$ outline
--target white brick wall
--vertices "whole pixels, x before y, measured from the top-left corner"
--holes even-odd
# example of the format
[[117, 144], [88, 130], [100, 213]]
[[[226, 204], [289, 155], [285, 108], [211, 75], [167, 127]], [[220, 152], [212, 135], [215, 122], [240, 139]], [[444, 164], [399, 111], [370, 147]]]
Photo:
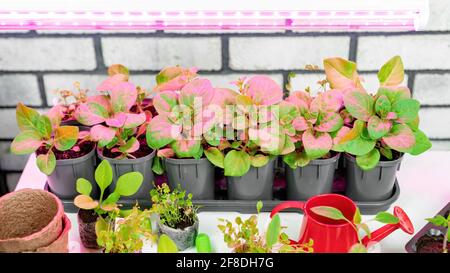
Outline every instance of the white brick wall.
[[450, 105], [450, 73], [446, 74], [420, 74], [416, 75], [414, 85], [414, 98], [418, 99], [422, 104], [435, 105]]
[[364, 70], [377, 70], [391, 57], [398, 55], [402, 56], [405, 69], [417, 70], [424, 69], [450, 69], [450, 62], [444, 61], [450, 54], [450, 33], [443, 35], [407, 35], [385, 36], [377, 36], [361, 37], [358, 42], [358, 50], [357, 54], [358, 62], [358, 68]]
[[14, 74], [10, 75], [0, 75], [0, 106], [15, 106], [19, 102], [24, 101], [31, 105], [38, 106], [42, 104], [42, 100], [39, 91], [38, 82], [36, 76], [31, 74]]
[[430, 11], [429, 20], [426, 29], [429, 30], [438, 30], [440, 31], [445, 30], [449, 30], [450, 28], [450, 1], [448, 0], [430, 0], [431, 4], [430, 7]]
[[302, 69], [308, 64], [313, 64], [322, 65], [322, 60], [327, 57], [334, 56], [339, 56], [347, 58], [349, 54], [349, 38], [345, 36], [341, 37], [324, 37], [320, 38], [310, 37], [281, 37], [273, 38], [257, 37], [245, 38], [241, 37], [237, 38], [230, 38], [229, 42], [230, 68], [238, 70], [251, 70]]
[[419, 113], [420, 117], [420, 127], [430, 138], [434, 138], [441, 139], [449, 138], [450, 134], [450, 108], [422, 108]]
[[214, 38], [119, 38], [102, 38], [103, 56], [107, 66], [117, 63], [121, 63], [134, 70], [159, 70], [169, 65], [194, 66], [204, 70], [219, 70], [221, 67], [221, 42], [219, 37]]
[[66, 38], [62, 39], [54, 38], [8, 38], [4, 39], [0, 39], [0, 70], [9, 71], [13, 70], [22, 71], [33, 70], [37, 71], [48, 70], [52, 71], [59, 70], [93, 70], [96, 66], [96, 60], [93, 43], [92, 39], [80, 38]]

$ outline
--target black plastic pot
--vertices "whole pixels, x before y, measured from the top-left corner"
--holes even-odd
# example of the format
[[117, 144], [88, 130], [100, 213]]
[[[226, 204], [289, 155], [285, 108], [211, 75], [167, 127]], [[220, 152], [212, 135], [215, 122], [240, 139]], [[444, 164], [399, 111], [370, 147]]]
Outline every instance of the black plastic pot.
[[403, 155], [398, 159], [390, 161], [380, 161], [375, 168], [368, 171], [363, 170], [356, 164], [356, 158], [349, 154], [345, 154], [346, 176], [346, 195], [353, 200], [358, 201], [378, 201], [385, 200], [391, 197], [396, 179], [396, 172], [399, 170]]
[[79, 178], [86, 178], [92, 185], [92, 189], [91, 196], [98, 197], [98, 188], [94, 178], [96, 162], [95, 151], [95, 146], [91, 152], [81, 157], [72, 159], [57, 160], [55, 170], [48, 176], [47, 180], [50, 191], [60, 198], [71, 199], [78, 195], [76, 188], [76, 180]]
[[321, 159], [313, 160], [306, 166], [293, 169], [286, 165], [285, 169], [287, 188], [287, 200], [306, 200], [315, 195], [328, 193], [332, 193], [334, 174], [339, 162], [340, 154], [338, 154], [333, 157], [328, 159]]
[[226, 177], [228, 186], [228, 199], [233, 200], [271, 200], [273, 196], [273, 184], [275, 173], [275, 168], [276, 158], [272, 158], [266, 165], [262, 167], [250, 167], [249, 171], [244, 175], [240, 177], [234, 177], [228, 176]]
[[198, 219], [193, 225], [184, 229], [175, 229], [160, 223], [158, 220], [158, 225], [160, 233], [165, 234], [171, 238], [173, 242], [177, 245], [179, 251], [182, 251], [194, 246], [195, 244], [195, 240], [198, 233], [198, 228], [199, 224]]
[[214, 174], [214, 167], [207, 158], [197, 159], [182, 159], [166, 158], [164, 162], [168, 180], [168, 183], [171, 188], [175, 188], [179, 183], [186, 192], [193, 194], [193, 199], [202, 200], [208, 199], [213, 200], [214, 198], [214, 189], [215, 185]]
[[153, 187], [154, 175], [151, 168], [152, 168], [153, 159], [156, 153], [153, 151], [147, 156], [135, 159], [118, 159], [110, 158], [103, 156], [101, 149], [97, 149], [98, 156], [102, 160], [107, 160], [110, 164], [112, 168], [113, 172], [113, 181], [109, 188], [110, 189], [114, 190], [117, 182], [118, 177], [126, 173], [131, 172], [139, 172], [144, 176], [143, 182], [140, 188], [134, 195], [130, 196], [124, 196], [120, 199], [127, 200], [146, 200], [150, 198], [150, 191]]
[[97, 236], [95, 230], [95, 225], [98, 217], [93, 210], [85, 210], [79, 209], [77, 215], [80, 240], [85, 248], [98, 249], [102, 248], [97, 244]]

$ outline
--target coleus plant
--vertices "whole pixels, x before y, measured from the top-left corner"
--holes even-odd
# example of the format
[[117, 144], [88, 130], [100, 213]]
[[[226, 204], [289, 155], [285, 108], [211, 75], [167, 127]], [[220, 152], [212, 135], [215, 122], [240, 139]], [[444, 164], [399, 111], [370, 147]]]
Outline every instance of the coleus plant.
[[224, 242], [236, 253], [306, 253], [313, 252], [313, 241], [311, 240], [306, 244], [292, 244], [285, 233], [283, 233], [280, 218], [278, 214], [273, 217], [270, 222], [265, 233], [266, 234], [261, 234], [258, 226], [258, 217], [263, 205], [261, 201], [257, 201], [257, 209], [258, 215], [253, 215], [244, 220], [237, 216], [234, 223], [228, 220], [223, 219], [219, 219], [220, 224], [218, 226], [219, 230], [224, 234]]
[[368, 225], [369, 222], [374, 221], [386, 224], [397, 224], [399, 221], [398, 217], [388, 212], [382, 211], [377, 213], [374, 218], [366, 221], [362, 223], [362, 219], [359, 208], [356, 209], [353, 219], [347, 219], [342, 212], [338, 209], [333, 207], [327, 206], [317, 206], [310, 209], [316, 214], [330, 219], [337, 220], [343, 220], [350, 224], [355, 231], [358, 238], [358, 242], [349, 249], [349, 252], [354, 253], [367, 253], [367, 248], [362, 242], [361, 236], [359, 234], [359, 230], [363, 230], [369, 239], [371, 238], [371, 232]]
[[118, 202], [121, 196], [130, 196], [136, 193], [139, 189], [143, 181], [143, 175], [139, 172], [131, 172], [121, 175], [118, 179], [114, 190], [105, 198], [104, 194], [107, 188], [111, 185], [113, 178], [113, 173], [111, 165], [107, 160], [103, 160], [95, 170], [95, 180], [100, 190], [100, 195], [99, 200], [94, 200], [90, 195], [92, 190], [92, 186], [91, 182], [83, 178], [79, 178], [76, 183], [76, 189], [79, 194], [74, 198], [74, 203], [78, 208], [88, 210], [94, 210], [95, 213], [99, 215], [110, 213], [117, 212], [118, 208]]
[[334, 141], [344, 124], [344, 120], [340, 114], [341, 104], [340, 93], [335, 90], [330, 90], [318, 93], [316, 97], [312, 97], [308, 92], [300, 91], [294, 92], [280, 104], [280, 123], [284, 132], [291, 140], [295, 145], [295, 151], [283, 156], [283, 161], [292, 168], [301, 167], [305, 166], [312, 160], [318, 159], [330, 156], [330, 151], [334, 150]]
[[173, 67], [169, 67], [165, 68], [159, 72], [156, 76], [156, 82], [157, 84], [153, 90], [154, 92], [169, 91], [178, 91], [182, 89], [184, 85], [191, 81], [197, 77], [197, 68], [194, 67], [190, 68], [185, 68], [178, 66]]
[[74, 87], [76, 88], [76, 92], [69, 90], [57, 90], [54, 92], [58, 95], [55, 100], [55, 104], [50, 111], [55, 114], [60, 115], [62, 120], [65, 121], [72, 120], [76, 120], [75, 112], [79, 105], [86, 102], [88, 97], [87, 95], [88, 89], [82, 89], [79, 82], [75, 82]]
[[[356, 156], [356, 163], [364, 170], [369, 170], [375, 167], [383, 156], [385, 160], [393, 160], [403, 153], [415, 155], [421, 154], [431, 147], [431, 143], [427, 137], [419, 128], [419, 119], [418, 114], [420, 106], [419, 101], [411, 98], [411, 94], [408, 88], [400, 85], [404, 79], [404, 72], [402, 60], [399, 56], [395, 56], [382, 66], [378, 73], [380, 87], [375, 95], [370, 95], [362, 88], [357, 85], [347, 89], [343, 96], [343, 102], [348, 113], [356, 119], [352, 128], [345, 127], [339, 137], [336, 149]], [[396, 156], [394, 151], [398, 152]]]
[[239, 89], [237, 93], [226, 89], [220, 89], [222, 100], [226, 109], [223, 118], [223, 129], [226, 134], [217, 140], [221, 140], [205, 151], [206, 157], [216, 166], [224, 169], [225, 176], [241, 176], [247, 173], [251, 166], [256, 167], [261, 167], [267, 164], [272, 157], [289, 153], [293, 151], [295, 147], [290, 138], [281, 130], [278, 116], [279, 112], [279, 104], [282, 100], [283, 94], [282, 89], [273, 80], [266, 76], [254, 76], [250, 78], [239, 79], [236, 83]]
[[75, 126], [60, 126], [61, 118], [57, 115], [51, 115], [41, 114], [35, 110], [19, 103], [16, 108], [16, 116], [17, 122], [20, 132], [14, 139], [11, 145], [11, 153], [22, 155], [34, 153], [41, 147], [45, 147], [45, 153], [37, 155], [36, 163], [41, 172], [49, 176], [54, 170], [56, 166], [56, 160], [55, 151], [63, 152], [73, 148], [79, 138], [79, 128]]
[[97, 90], [105, 94], [89, 97], [87, 101], [79, 106], [75, 113], [77, 119], [81, 124], [91, 126], [91, 139], [97, 142], [99, 148], [105, 148], [110, 149], [112, 153], [118, 153], [117, 158], [136, 158], [132, 154], [140, 149], [139, 137], [145, 134], [147, 124], [151, 117], [150, 112], [131, 113], [130, 109], [135, 105], [138, 98], [138, 91], [134, 84], [128, 82], [128, 74], [116, 73], [111, 76], [97, 87]]
[[[216, 103], [216, 92], [209, 80], [196, 78], [182, 86], [179, 91], [168, 90], [157, 93], [153, 100], [153, 104], [158, 114], [149, 123], [146, 134], [148, 145], [153, 149], [159, 149], [156, 160], [155, 158], [153, 169], [156, 173], [162, 173], [162, 168], [158, 157], [193, 158], [198, 159], [203, 156], [203, 147], [209, 142], [211, 145], [212, 138], [206, 138], [205, 136], [210, 134], [219, 117], [212, 108]], [[176, 87], [180, 88], [181, 84]]]

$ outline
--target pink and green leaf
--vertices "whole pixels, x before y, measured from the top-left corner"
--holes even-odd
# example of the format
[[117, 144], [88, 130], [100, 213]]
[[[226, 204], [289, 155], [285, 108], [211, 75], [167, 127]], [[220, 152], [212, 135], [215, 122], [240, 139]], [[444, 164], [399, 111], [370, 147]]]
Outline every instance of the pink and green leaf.
[[351, 87], [360, 87], [359, 75], [358, 76], [356, 63], [347, 60], [339, 57], [334, 58], [329, 58], [324, 60], [323, 62], [327, 80], [329, 83], [331, 88], [336, 89], [345, 89]]
[[200, 140], [189, 140], [182, 139], [172, 142], [171, 147], [175, 153], [178, 158], [189, 158], [193, 157], [198, 154], [199, 150], [202, 149]]
[[332, 150], [335, 151], [340, 152], [344, 152], [345, 150], [345, 144], [340, 144], [342, 138], [346, 135], [351, 131], [351, 128], [347, 127], [348, 126], [343, 126], [338, 130], [336, 134], [333, 138], [333, 145]]
[[[129, 72], [128, 68], [120, 64], [114, 64], [110, 66], [109, 66], [107, 71], [109, 76], [113, 76], [119, 74], [127, 76], [129, 76]], [[126, 79], [128, 79], [127, 77]]]
[[56, 128], [55, 133], [54, 144], [56, 149], [60, 151], [65, 151], [70, 149], [75, 145], [78, 140], [79, 128], [76, 126], [63, 126]]
[[132, 137], [127, 141], [125, 145], [119, 147], [120, 152], [127, 154], [129, 154], [137, 151], [140, 147], [139, 141], [134, 137]]
[[309, 164], [310, 160], [306, 153], [305, 152], [295, 151], [293, 152], [283, 156], [283, 160], [290, 168], [294, 169], [298, 167], [303, 167]]
[[371, 116], [374, 115], [374, 101], [373, 97], [366, 93], [358, 90], [353, 90], [355, 91], [350, 91], [345, 94], [344, 99], [344, 103], [346, 108], [351, 115], [356, 118], [364, 121], [368, 121]]
[[413, 132], [407, 125], [401, 124], [394, 124], [390, 132], [384, 137], [382, 139], [387, 146], [392, 149], [396, 150], [400, 152], [408, 152], [415, 144], [415, 137]]
[[172, 110], [178, 103], [178, 94], [172, 91], [164, 91], [159, 93], [153, 98], [153, 104], [156, 110], [159, 114], [169, 114]]
[[209, 105], [215, 96], [215, 90], [212, 85], [210, 81], [206, 79], [194, 79], [194, 80], [186, 84], [181, 90], [179, 99], [179, 103], [190, 107], [199, 106], [205, 106]]
[[317, 123], [314, 127], [315, 131], [322, 132], [334, 132], [340, 129], [343, 125], [343, 120], [341, 116], [338, 113], [334, 112], [326, 112], [325, 111], [324, 116], [320, 121], [318, 125]]
[[122, 128], [125, 124], [127, 117], [125, 113], [121, 112], [114, 114], [113, 116], [107, 119], [106, 120], [105, 122], [108, 126], [118, 128]]
[[246, 94], [251, 97], [253, 102], [257, 105], [273, 105], [278, 103], [282, 101], [283, 97], [283, 92], [280, 86], [273, 80], [270, 77], [262, 75], [257, 75], [257, 76], [250, 77], [246, 83], [247, 89]]
[[165, 91], [176, 91], [182, 89], [182, 87], [197, 76], [197, 68], [190, 68], [188, 69], [177, 66], [175, 67], [169, 67], [164, 69], [157, 74], [156, 78], [157, 86], [153, 89], [158, 92]]
[[375, 111], [380, 117], [385, 118], [390, 111], [392, 106], [389, 100], [386, 95], [382, 95], [378, 97], [375, 103]]
[[378, 73], [378, 77], [379, 81], [382, 86], [395, 86], [399, 85], [403, 82], [404, 78], [404, 69], [402, 61], [400, 56], [395, 56], [392, 58], [386, 63], [382, 66]]
[[302, 114], [307, 111], [309, 111], [309, 108], [312, 101], [312, 97], [306, 92], [301, 91], [298, 91], [291, 93], [287, 99], [286, 97], [286, 101], [293, 103], [298, 109], [301, 114]]
[[158, 157], [169, 158], [173, 157], [175, 154], [175, 153], [172, 148], [164, 148], [159, 150], [158, 149], [157, 155]]
[[401, 100], [397, 100], [392, 106], [392, 111], [396, 113], [397, 115], [397, 122], [400, 123], [408, 123], [413, 121], [417, 119], [418, 118], [418, 114], [420, 107], [420, 102], [414, 99], [403, 99]]
[[225, 158], [223, 154], [218, 148], [214, 147], [210, 147], [204, 151], [204, 153], [208, 160], [214, 165], [218, 167], [223, 169], [224, 167], [224, 158]]
[[415, 132], [414, 130], [415, 141], [415, 145], [406, 152], [410, 153], [412, 155], [418, 155], [428, 150], [432, 147], [432, 145], [430, 141], [426, 135], [420, 130], [416, 130]]
[[159, 149], [174, 141], [177, 137], [178, 138], [181, 132], [181, 126], [177, 125], [171, 123], [166, 116], [162, 115], [158, 115], [151, 120], [148, 126], [146, 135], [147, 143], [152, 149]]
[[358, 166], [365, 171], [367, 171], [373, 169], [378, 163], [380, 159], [380, 153], [378, 149], [374, 148], [368, 153], [364, 155], [361, 155], [356, 157], [356, 161]]
[[115, 74], [109, 77], [105, 80], [98, 86], [97, 86], [96, 90], [101, 92], [105, 92], [110, 91], [117, 87], [120, 84], [127, 81], [128, 79], [128, 75], [123, 74], [119, 73], [120, 74]]
[[52, 135], [52, 130], [53, 128], [50, 120], [48, 116], [44, 115], [41, 115], [38, 120], [37, 124], [36, 125], [37, 129], [41, 136], [45, 139], [49, 139]]
[[112, 109], [115, 113], [120, 112], [128, 112], [131, 107], [136, 103], [137, 95], [137, 90], [135, 85], [131, 83], [127, 82], [122, 82], [117, 85], [109, 92]]
[[116, 134], [116, 129], [108, 127], [101, 125], [96, 125], [92, 127], [90, 132], [92, 140], [97, 142], [101, 141], [104, 143], [108, 143], [112, 141]]
[[98, 124], [104, 122], [109, 116], [109, 112], [111, 111], [111, 107], [109, 101], [107, 97], [102, 95], [95, 96], [89, 97], [87, 102], [80, 104], [78, 108], [76, 108], [74, 115], [77, 121], [84, 125], [90, 126]]
[[15, 154], [22, 155], [30, 154], [36, 151], [43, 143], [41, 136], [38, 132], [29, 130], [21, 132], [14, 138], [14, 139], [11, 145], [11, 152]]
[[135, 128], [142, 124], [146, 121], [146, 114], [143, 112], [139, 114], [128, 113], [124, 114], [126, 115], [126, 119], [124, 124], [124, 128], [126, 129], [130, 129]]
[[58, 104], [54, 106], [45, 114], [48, 116], [51, 122], [52, 126], [53, 130], [61, 124], [61, 121], [64, 116], [64, 114], [61, 105]]
[[387, 134], [390, 130], [392, 126], [392, 122], [389, 120], [384, 120], [379, 118], [378, 116], [374, 115], [369, 120], [367, 126], [368, 131], [370, 138], [375, 139], [379, 139]]
[[302, 139], [305, 151], [309, 159], [317, 159], [322, 157], [328, 153], [331, 149], [333, 145], [332, 137], [327, 133], [320, 133], [322, 132], [315, 133], [311, 130], [308, 130], [303, 133]]
[[30, 131], [32, 130], [37, 131], [37, 122], [38, 124], [40, 118], [40, 114], [35, 110], [26, 106], [22, 103], [18, 103], [16, 109], [16, 118], [18, 126], [21, 131], [26, 131], [26, 130]]
[[42, 154], [38, 155], [36, 159], [36, 163], [38, 167], [41, 172], [47, 175], [50, 175], [54, 170], [56, 166], [56, 158], [53, 152], [51, 151], [50, 151], [46, 154]]
[[380, 87], [377, 92], [377, 97], [384, 95], [388, 98], [392, 105], [393, 104], [399, 100], [412, 98], [411, 97], [411, 93], [409, 89], [407, 87], [403, 86], [393, 87], [395, 86], [383, 86], [385, 87]]

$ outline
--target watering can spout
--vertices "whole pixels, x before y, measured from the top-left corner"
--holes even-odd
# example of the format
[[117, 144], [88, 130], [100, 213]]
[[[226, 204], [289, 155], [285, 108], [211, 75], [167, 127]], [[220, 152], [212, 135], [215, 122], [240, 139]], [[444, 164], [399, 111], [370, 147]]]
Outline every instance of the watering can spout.
[[362, 243], [367, 247], [370, 242], [378, 242], [386, 237], [399, 228], [405, 232], [409, 234], [414, 234], [414, 228], [412, 223], [406, 213], [401, 208], [396, 206], [394, 209], [394, 214], [400, 221], [396, 224], [388, 224], [378, 229], [371, 233], [371, 237], [370, 238], [367, 236], [362, 239]]

